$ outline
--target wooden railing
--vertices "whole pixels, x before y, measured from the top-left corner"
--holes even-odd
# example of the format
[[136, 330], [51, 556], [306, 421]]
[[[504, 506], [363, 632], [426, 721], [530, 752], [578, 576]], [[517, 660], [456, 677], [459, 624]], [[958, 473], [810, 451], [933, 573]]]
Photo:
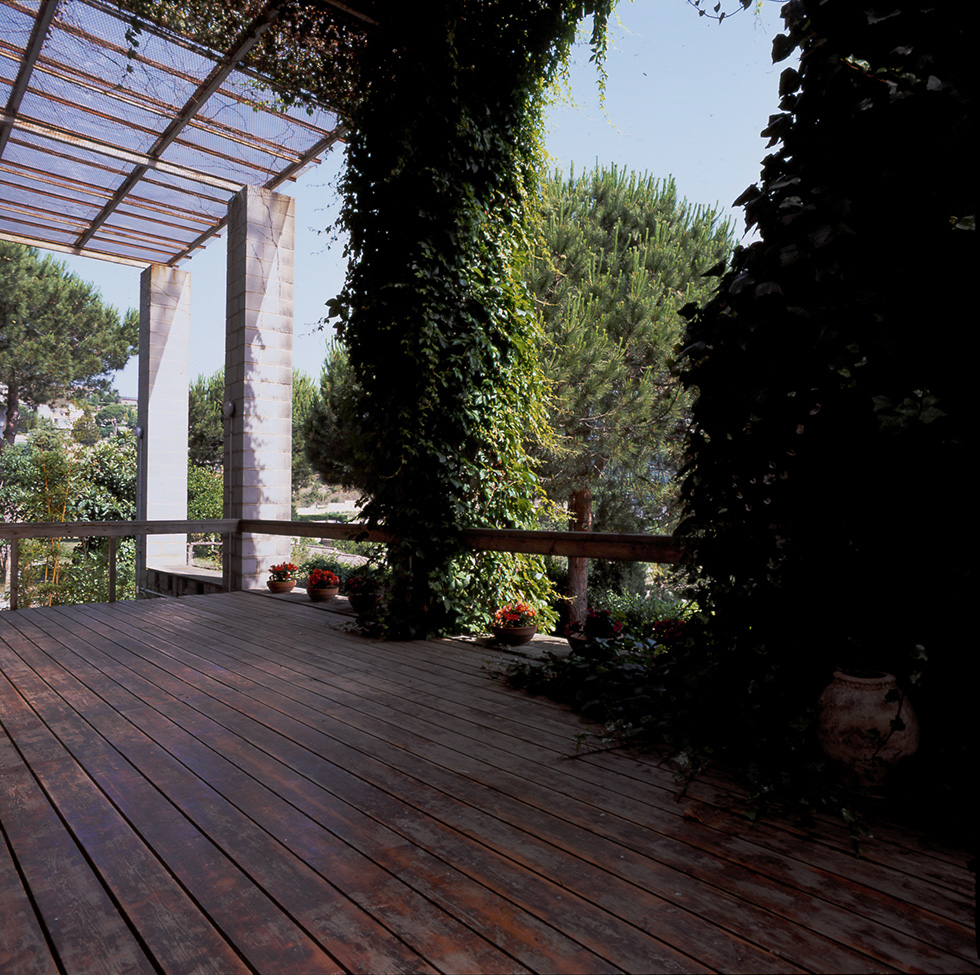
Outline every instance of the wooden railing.
[[[210, 520], [0, 523], [0, 539], [8, 539], [10, 546], [9, 576], [10, 582], [10, 609], [18, 609], [19, 540], [27, 538], [62, 538], [109, 537], [109, 600], [114, 603], [116, 596], [116, 538], [155, 534], [259, 534], [389, 543], [395, 539], [391, 534], [354, 523], [281, 521], [250, 519], [217, 519]], [[685, 554], [683, 541], [671, 536], [502, 529], [470, 529], [463, 532], [464, 540], [475, 550], [592, 558], [643, 562], [674, 563], [684, 560]]]

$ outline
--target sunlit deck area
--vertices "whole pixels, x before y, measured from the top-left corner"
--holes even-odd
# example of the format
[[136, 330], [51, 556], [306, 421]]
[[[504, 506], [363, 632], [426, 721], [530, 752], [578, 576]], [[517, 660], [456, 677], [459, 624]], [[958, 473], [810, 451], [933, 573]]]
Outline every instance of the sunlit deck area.
[[345, 631], [341, 615], [252, 592], [13, 612], [0, 614], [0, 971], [13, 973], [236, 972], [951, 972], [978, 971], [973, 925], [973, 882], [964, 854], [903, 829], [882, 825], [856, 857], [847, 830], [828, 820], [804, 830], [789, 820], [751, 823], [737, 813], [738, 793], [719, 781], [700, 782], [680, 801], [671, 773], [649, 757], [620, 750], [575, 756], [579, 719], [559, 705], [509, 689], [486, 674], [487, 650], [461, 642], [377, 643]]

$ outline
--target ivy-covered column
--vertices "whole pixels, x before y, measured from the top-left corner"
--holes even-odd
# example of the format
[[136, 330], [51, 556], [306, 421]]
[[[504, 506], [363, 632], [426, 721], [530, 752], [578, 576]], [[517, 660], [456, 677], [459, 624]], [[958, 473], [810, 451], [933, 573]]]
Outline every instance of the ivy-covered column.
[[533, 317], [513, 271], [522, 249], [529, 197], [534, 193], [543, 84], [572, 40], [580, 16], [597, 5], [559, 0], [530, 5], [522, 2], [465, 5], [441, 0], [426, 6], [424, 18], [413, 5], [389, 5], [380, 23], [368, 30], [351, 117], [343, 222], [350, 235], [351, 263], [345, 290], [335, 310], [361, 393], [353, 412], [361, 429], [357, 461], [370, 502], [366, 514], [402, 540], [389, 553], [396, 580], [387, 632], [400, 635], [426, 635], [452, 629], [467, 612], [462, 595], [477, 568], [460, 569], [460, 530], [475, 524], [526, 525], [536, 486], [522, 444], [540, 406], [540, 378], [533, 349]]

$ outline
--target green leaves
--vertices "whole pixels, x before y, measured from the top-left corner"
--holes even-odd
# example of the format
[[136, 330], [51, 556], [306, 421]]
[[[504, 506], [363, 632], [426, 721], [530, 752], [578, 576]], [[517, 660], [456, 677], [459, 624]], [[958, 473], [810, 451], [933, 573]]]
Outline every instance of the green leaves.
[[21, 401], [36, 407], [80, 388], [104, 385], [109, 372], [122, 367], [138, 346], [138, 317], [133, 309], [121, 317], [115, 309], [105, 305], [95, 288], [68, 271], [67, 266], [49, 257], [40, 257], [36, 249], [0, 240], [0, 383], [7, 385], [7, 424], [4, 434], [5, 443], [12, 443], [16, 432], [16, 415]]

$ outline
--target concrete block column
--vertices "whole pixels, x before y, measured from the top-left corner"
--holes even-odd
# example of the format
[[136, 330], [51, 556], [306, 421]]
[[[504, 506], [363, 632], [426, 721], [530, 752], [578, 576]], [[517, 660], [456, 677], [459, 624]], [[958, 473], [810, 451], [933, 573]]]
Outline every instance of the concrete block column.
[[[292, 345], [293, 341], [294, 199], [266, 190], [246, 186], [231, 202], [229, 206], [225, 377], [226, 381], [224, 468], [225, 517], [289, 520], [291, 513]], [[290, 538], [246, 535], [233, 538], [225, 548], [225, 583], [231, 590], [264, 586], [269, 566], [291, 556]]]
[[[166, 266], [152, 265], [141, 274], [138, 405], [138, 424], [141, 436], [138, 449], [137, 514], [138, 519], [183, 520], [187, 518], [188, 390], [190, 315], [190, 273]], [[137, 543], [138, 584], [144, 585], [146, 564], [156, 566], [186, 565], [186, 534], [142, 536]]]

